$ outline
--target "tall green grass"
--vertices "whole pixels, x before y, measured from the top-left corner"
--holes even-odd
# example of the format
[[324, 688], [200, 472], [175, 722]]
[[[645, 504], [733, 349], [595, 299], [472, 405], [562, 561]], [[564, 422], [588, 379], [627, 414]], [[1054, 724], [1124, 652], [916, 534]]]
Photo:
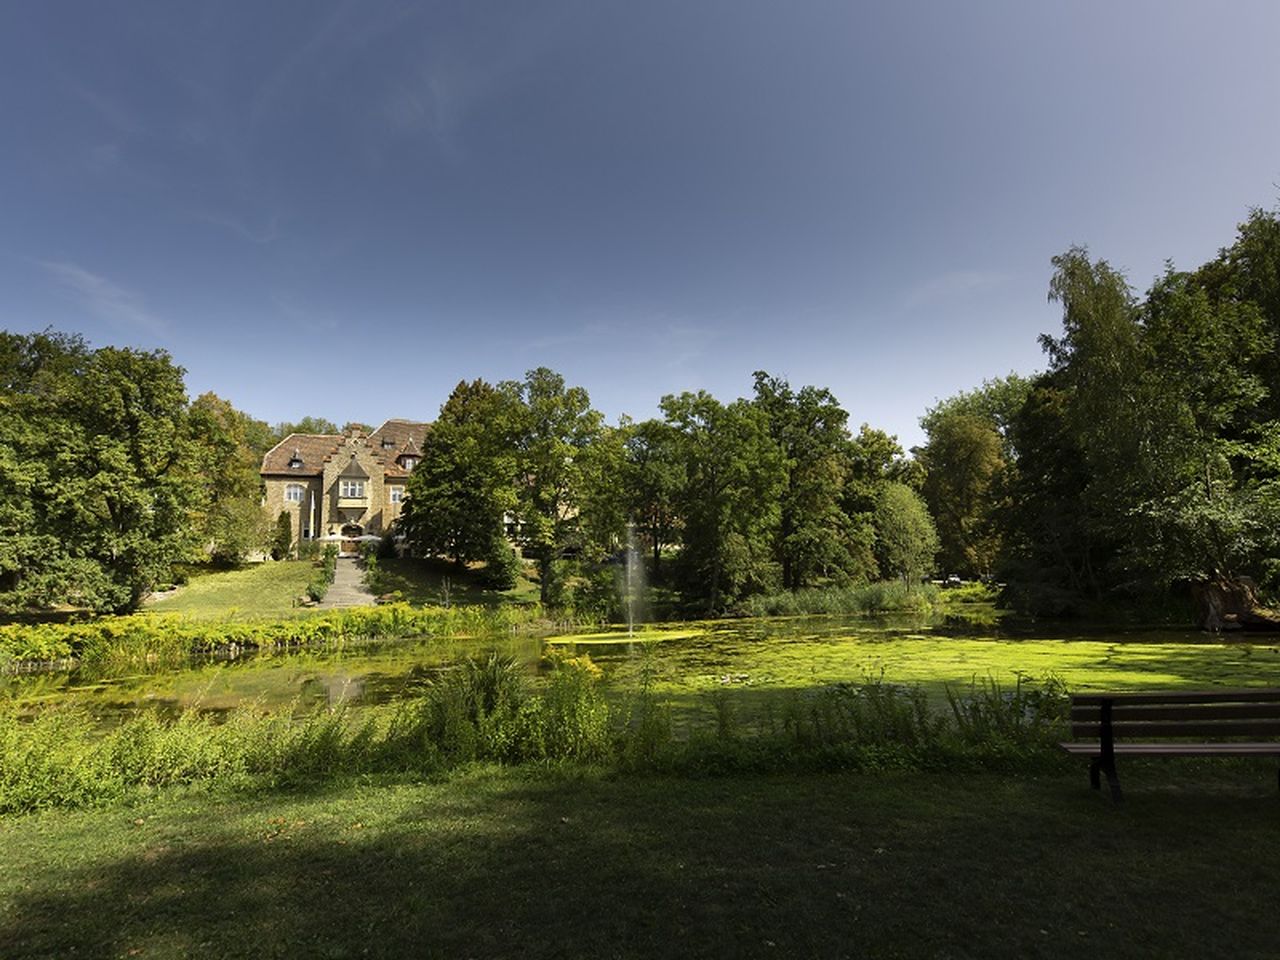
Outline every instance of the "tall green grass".
[[876, 676], [858, 684], [840, 684], [790, 698], [778, 711], [744, 724], [734, 714], [732, 701], [722, 696], [709, 701], [710, 722], [683, 740], [673, 734], [670, 711], [644, 687], [614, 709], [601, 693], [598, 668], [586, 657], [555, 659], [543, 689], [530, 693], [515, 662], [495, 655], [453, 668], [418, 698], [385, 710], [351, 715], [342, 709], [298, 718], [289, 711], [236, 710], [223, 722], [194, 710], [170, 719], [145, 713], [102, 734], [85, 711], [63, 706], [24, 717], [12, 708], [0, 712], [0, 813], [108, 802], [137, 790], [188, 784], [263, 789], [366, 773], [420, 774], [474, 761], [595, 764], [622, 770], [659, 770], [701, 774], [729, 770], [931, 768], [959, 764], [1044, 763], [1062, 726], [1066, 699], [1058, 682], [1020, 683], [1011, 691], [987, 682], [952, 692], [952, 714], [933, 712], [919, 688], [893, 685]]
[[739, 614], [752, 617], [831, 614], [867, 614], [891, 612], [931, 612], [939, 602], [940, 590], [932, 584], [909, 584], [895, 580], [844, 587], [812, 588], [751, 597], [744, 600], [736, 609]]

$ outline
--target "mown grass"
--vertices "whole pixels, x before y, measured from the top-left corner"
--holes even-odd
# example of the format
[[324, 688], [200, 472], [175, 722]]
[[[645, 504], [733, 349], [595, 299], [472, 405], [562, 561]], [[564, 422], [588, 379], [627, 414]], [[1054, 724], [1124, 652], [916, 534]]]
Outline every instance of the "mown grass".
[[306, 588], [319, 570], [312, 561], [295, 560], [257, 564], [237, 570], [215, 572], [195, 577], [171, 595], [160, 598], [147, 605], [146, 609], [159, 613], [174, 614], [201, 620], [243, 620], [305, 616], [313, 612], [310, 608], [297, 606], [297, 599], [306, 596]]
[[1275, 957], [1280, 920], [1262, 892], [1280, 888], [1280, 839], [1271, 764], [1171, 762], [1136, 766], [1120, 807], [1088, 789], [1083, 770], [1031, 777], [923, 773], [609, 778], [582, 768], [541, 770], [471, 766], [442, 778], [360, 778], [300, 792], [242, 796], [172, 793], [105, 810], [53, 812], [0, 820], [0, 954], [11, 960], [52, 957], [721, 957], [1024, 958]]
[[521, 575], [515, 588], [507, 591], [494, 591], [482, 587], [477, 570], [459, 569], [456, 565], [443, 560], [410, 558], [378, 558], [378, 589], [381, 594], [392, 593], [399, 594], [401, 599], [414, 604], [441, 604], [447, 601], [452, 604], [474, 604], [490, 606], [513, 602], [531, 603], [539, 600], [539, 585], [534, 581]]

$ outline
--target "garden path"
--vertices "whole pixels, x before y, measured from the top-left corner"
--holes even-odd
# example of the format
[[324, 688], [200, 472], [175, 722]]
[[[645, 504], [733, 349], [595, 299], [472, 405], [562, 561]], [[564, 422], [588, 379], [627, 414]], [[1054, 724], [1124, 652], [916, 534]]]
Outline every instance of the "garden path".
[[363, 570], [355, 558], [339, 558], [336, 565], [334, 579], [327, 592], [323, 601], [316, 606], [321, 609], [331, 609], [371, 605], [375, 604], [375, 598], [366, 588], [363, 582]]

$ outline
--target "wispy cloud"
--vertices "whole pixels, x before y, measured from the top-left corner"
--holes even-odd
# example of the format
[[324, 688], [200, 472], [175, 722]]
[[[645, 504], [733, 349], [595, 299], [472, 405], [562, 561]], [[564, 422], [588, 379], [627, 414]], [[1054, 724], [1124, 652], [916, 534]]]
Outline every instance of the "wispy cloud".
[[313, 332], [317, 330], [333, 331], [338, 328], [337, 318], [325, 311], [314, 309], [302, 303], [289, 294], [277, 293], [270, 298], [282, 317], [300, 330]]
[[87, 165], [91, 170], [104, 171], [117, 167], [121, 159], [122, 151], [120, 143], [98, 143], [89, 148], [87, 154]]
[[654, 367], [680, 372], [702, 358], [718, 336], [717, 331], [710, 327], [672, 317], [664, 313], [641, 316], [633, 322], [614, 320], [591, 320], [563, 332], [515, 343], [515, 348], [525, 354], [570, 349], [574, 352], [589, 351], [598, 356], [626, 357], [633, 361], [640, 357], [651, 357]]
[[143, 298], [138, 294], [114, 283], [108, 279], [71, 263], [39, 260], [35, 261], [56, 280], [62, 289], [93, 314], [117, 325], [161, 337], [167, 333], [168, 324], [148, 309]]
[[89, 108], [92, 113], [106, 126], [118, 134], [128, 136], [146, 134], [147, 127], [136, 109], [105, 94], [101, 90], [67, 77], [64, 82], [72, 94]]
[[313, 15], [311, 30], [300, 31], [300, 39], [292, 51], [287, 53], [255, 93], [249, 112], [251, 123], [263, 122], [276, 111], [284, 109], [299, 93], [313, 90], [317, 82], [345, 66], [352, 58], [366, 54], [368, 46], [389, 35], [393, 36], [405, 20], [418, 15], [414, 4], [380, 4], [359, 0], [341, 0]]
[[990, 271], [958, 270], [939, 274], [919, 284], [908, 292], [902, 303], [904, 309], [913, 310], [968, 297], [1000, 286], [1008, 280], [1006, 275]]
[[243, 220], [234, 216], [216, 213], [198, 211], [191, 214], [194, 219], [223, 228], [254, 244], [267, 244], [279, 238], [279, 217], [273, 214], [261, 229], [255, 229]]

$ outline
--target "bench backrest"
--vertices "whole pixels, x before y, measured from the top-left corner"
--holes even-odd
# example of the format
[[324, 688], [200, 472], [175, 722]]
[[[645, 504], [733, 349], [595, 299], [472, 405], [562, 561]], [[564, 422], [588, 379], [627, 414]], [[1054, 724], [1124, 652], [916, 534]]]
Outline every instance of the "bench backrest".
[[1073, 695], [1071, 699], [1071, 730], [1074, 739], [1098, 739], [1101, 735], [1103, 704], [1109, 702], [1113, 737], [1120, 739], [1180, 738], [1280, 737], [1280, 688], [1256, 688], [1252, 689], [1192, 691], [1152, 691], [1128, 693], [1094, 693]]

